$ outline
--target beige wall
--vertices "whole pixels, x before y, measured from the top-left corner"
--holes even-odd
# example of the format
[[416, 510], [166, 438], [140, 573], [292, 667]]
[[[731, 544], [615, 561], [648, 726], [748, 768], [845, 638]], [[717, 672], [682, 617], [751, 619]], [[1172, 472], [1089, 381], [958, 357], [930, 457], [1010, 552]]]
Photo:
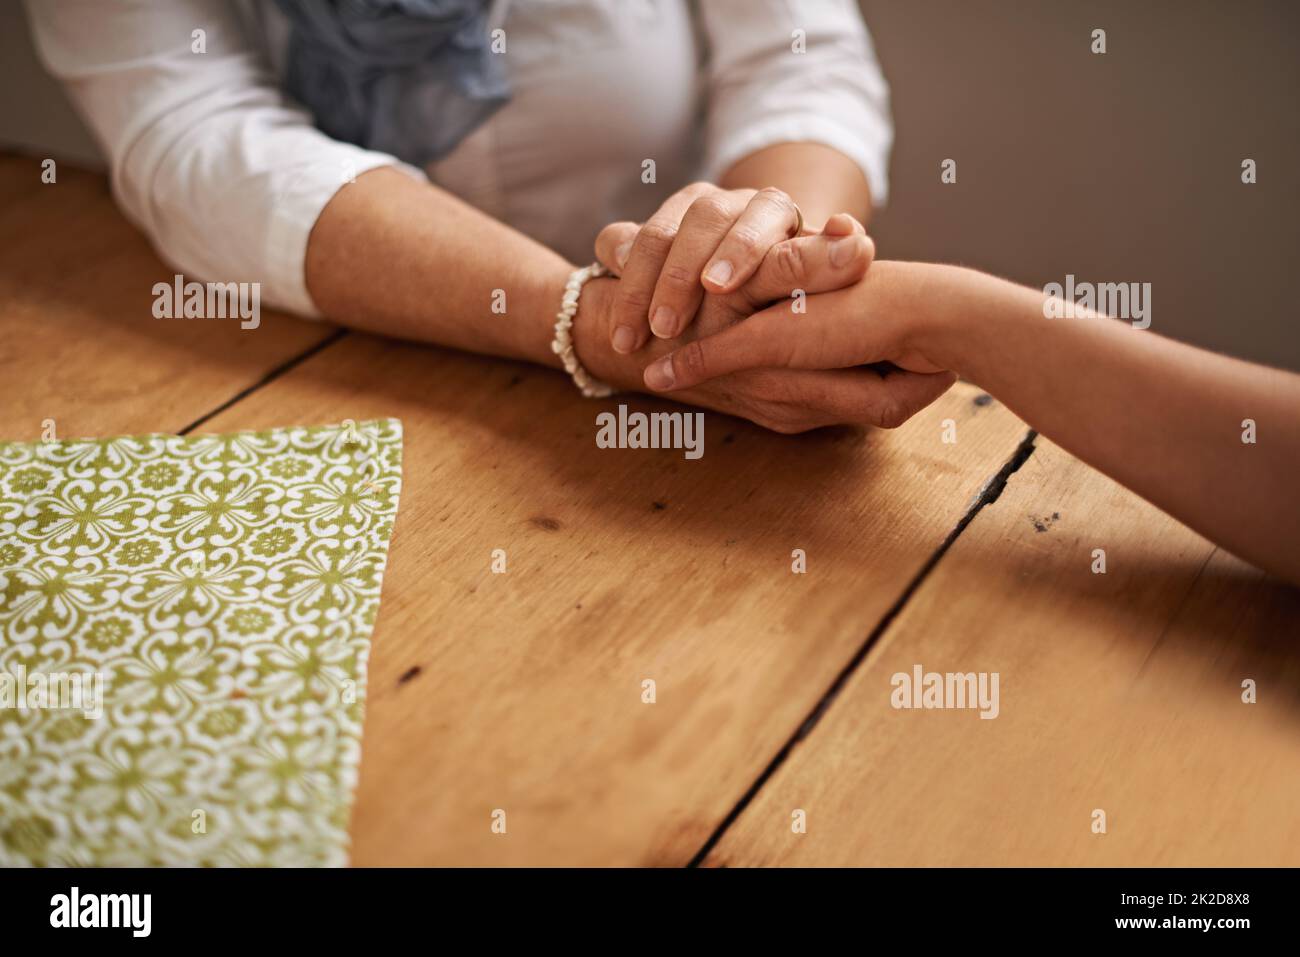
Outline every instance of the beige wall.
[[[1295, 178], [1300, 168], [1300, 4], [1294, 2], [1151, 0], [862, 0], [892, 90], [897, 137], [892, 163], [892, 202], [873, 225], [883, 256], [961, 261], [1039, 286], [1072, 273], [1081, 280], [1151, 282], [1154, 330], [1227, 352], [1300, 370], [1299, 317], [1288, 285], [1300, 247], [1300, 199]], [[0, 1], [0, 142], [74, 158], [93, 156], [93, 147], [55, 86], [36, 70], [19, 4]], [[1259, 163], [1259, 184], [1242, 186], [1239, 162], [1248, 156]], [[1106, 28], [1108, 52], [1099, 57], [1088, 50], [1094, 27]], [[958, 183], [940, 184], [940, 162], [957, 159]]]
[[16, 149], [42, 156], [49, 155], [74, 161], [86, 166], [102, 167], [97, 148], [57, 84], [44, 73], [33, 50], [23, 5], [15, 0], [0, 0], [0, 148]]
[[[891, 164], [892, 199], [874, 225], [882, 256], [963, 262], [1039, 286], [1072, 273], [1083, 281], [1151, 281], [1154, 330], [1241, 356], [1300, 370], [1300, 315], [1292, 284], [1300, 249], [1300, 110], [1300, 4], [1294, 2], [1143, 0], [1104, 2], [980, 0], [863, 0], [864, 13], [891, 87], [897, 138]], [[1247, 157], [1257, 160], [1259, 183], [1249, 187], [1240, 182], [1240, 162]], [[958, 160], [958, 183], [941, 185], [940, 164], [946, 157]], [[1096, 26], [1107, 30], [1107, 54], [1090, 53], [1090, 34]]]

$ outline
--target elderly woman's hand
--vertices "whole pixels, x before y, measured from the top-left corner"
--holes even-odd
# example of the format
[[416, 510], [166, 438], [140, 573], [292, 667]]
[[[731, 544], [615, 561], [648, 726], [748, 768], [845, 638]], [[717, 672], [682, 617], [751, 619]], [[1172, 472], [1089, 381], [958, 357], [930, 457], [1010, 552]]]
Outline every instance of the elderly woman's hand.
[[[619, 319], [622, 279], [592, 280], [584, 291], [574, 334], [580, 360], [594, 375], [624, 390], [643, 391], [642, 370], [682, 345], [724, 330], [782, 299], [790, 309], [792, 292], [799, 289], [810, 295], [854, 285], [866, 274], [875, 250], [866, 235], [831, 233], [780, 242], [769, 250], [747, 284], [727, 295], [705, 295], [686, 335], [676, 343], [654, 340], [634, 357], [617, 354], [610, 349], [609, 330]], [[948, 374], [926, 375], [894, 369], [884, 374], [870, 369], [809, 370], [750, 369], [668, 393], [673, 399], [742, 417], [779, 432], [793, 433], [833, 424], [864, 424], [882, 427], [895, 427], [943, 393], [955, 379]], [[832, 217], [828, 227], [840, 231], [849, 217]], [[797, 324], [802, 316], [795, 314], [786, 321]]]
[[[597, 259], [622, 279], [610, 332], [614, 351], [626, 354], [641, 348], [652, 333], [663, 340], [680, 336], [693, 319], [705, 293], [726, 294], [738, 290], [755, 274], [771, 247], [796, 235], [801, 217], [792, 199], [776, 188], [727, 190], [707, 183], [695, 183], [675, 193], [642, 225], [630, 222], [614, 222], [601, 231], [595, 243]], [[864, 228], [846, 215], [838, 221], [852, 223], [851, 230], [865, 235]]]

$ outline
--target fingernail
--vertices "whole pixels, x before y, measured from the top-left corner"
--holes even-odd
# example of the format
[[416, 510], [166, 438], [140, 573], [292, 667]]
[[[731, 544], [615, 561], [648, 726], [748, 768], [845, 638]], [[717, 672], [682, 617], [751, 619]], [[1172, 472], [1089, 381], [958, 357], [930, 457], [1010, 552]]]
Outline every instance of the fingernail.
[[651, 329], [658, 338], [670, 338], [675, 335], [677, 330], [676, 318], [672, 310], [665, 306], [660, 306], [655, 312], [651, 320]]
[[671, 389], [675, 381], [675, 377], [673, 369], [671, 356], [666, 356], [646, 367], [643, 378], [649, 388], [657, 390], [664, 390]]
[[704, 277], [716, 286], [723, 286], [729, 281], [733, 274], [733, 269], [732, 265], [729, 261], [721, 260], [716, 262], [710, 267]]
[[859, 236], [851, 236], [831, 242], [829, 253], [830, 264], [837, 268], [843, 267], [851, 263], [855, 257], [857, 249]]
[[616, 328], [612, 338], [612, 345], [615, 351], [622, 354], [626, 354], [631, 352], [635, 349], [636, 343], [636, 335], [633, 329], [625, 325]]
[[616, 262], [620, 270], [624, 267], [630, 254], [631, 249], [633, 244], [631, 240], [623, 243], [616, 248], [615, 255]]

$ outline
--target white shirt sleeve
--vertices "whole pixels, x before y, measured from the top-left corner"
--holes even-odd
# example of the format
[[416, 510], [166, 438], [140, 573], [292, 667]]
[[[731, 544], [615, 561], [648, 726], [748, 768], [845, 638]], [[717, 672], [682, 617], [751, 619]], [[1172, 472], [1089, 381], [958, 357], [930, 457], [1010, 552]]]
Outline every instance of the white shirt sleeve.
[[[309, 114], [283, 96], [265, 58], [249, 40], [235, 5], [222, 0], [27, 0], [37, 48], [48, 70], [63, 84], [110, 160], [113, 193], [126, 214], [147, 233], [162, 258], [191, 278], [213, 281], [260, 281], [263, 301], [307, 316], [320, 315], [306, 289], [304, 267], [308, 236], [322, 209], [338, 189], [364, 171], [392, 163], [418, 176], [424, 175], [391, 157], [332, 140], [314, 128]], [[206, 51], [197, 52], [199, 30]]]
[[[709, 49], [706, 70], [708, 101], [704, 178], [714, 181], [737, 161], [765, 147], [782, 142], [815, 142], [830, 146], [854, 160], [864, 172], [875, 204], [883, 205], [888, 189], [888, 157], [893, 135], [889, 106], [889, 90], [854, 0], [708, 0], [699, 5]], [[801, 30], [805, 52], [795, 52], [800, 35]]]

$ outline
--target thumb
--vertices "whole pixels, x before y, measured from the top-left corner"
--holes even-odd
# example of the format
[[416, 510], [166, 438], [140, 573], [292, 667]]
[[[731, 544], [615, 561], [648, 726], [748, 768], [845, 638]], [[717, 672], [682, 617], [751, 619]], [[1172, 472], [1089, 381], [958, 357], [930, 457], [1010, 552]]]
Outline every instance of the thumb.
[[653, 362], [644, 370], [643, 379], [647, 387], [656, 392], [687, 388], [716, 377], [747, 369], [780, 366], [788, 364], [791, 346], [790, 339], [796, 332], [789, 327], [790, 317], [765, 310], [710, 336], [695, 340]]
[[601, 230], [595, 241], [595, 258], [615, 276], [620, 276], [640, 227], [638, 223], [623, 221], [608, 224]]
[[829, 369], [844, 368], [885, 358], [877, 324], [861, 314], [862, 309], [855, 292], [861, 285], [806, 297], [804, 312], [795, 312], [790, 300], [783, 300], [714, 334], [689, 343], [650, 364], [642, 374], [646, 386], [655, 391], [683, 389], [723, 375], [754, 368], [781, 367], [804, 369]]

